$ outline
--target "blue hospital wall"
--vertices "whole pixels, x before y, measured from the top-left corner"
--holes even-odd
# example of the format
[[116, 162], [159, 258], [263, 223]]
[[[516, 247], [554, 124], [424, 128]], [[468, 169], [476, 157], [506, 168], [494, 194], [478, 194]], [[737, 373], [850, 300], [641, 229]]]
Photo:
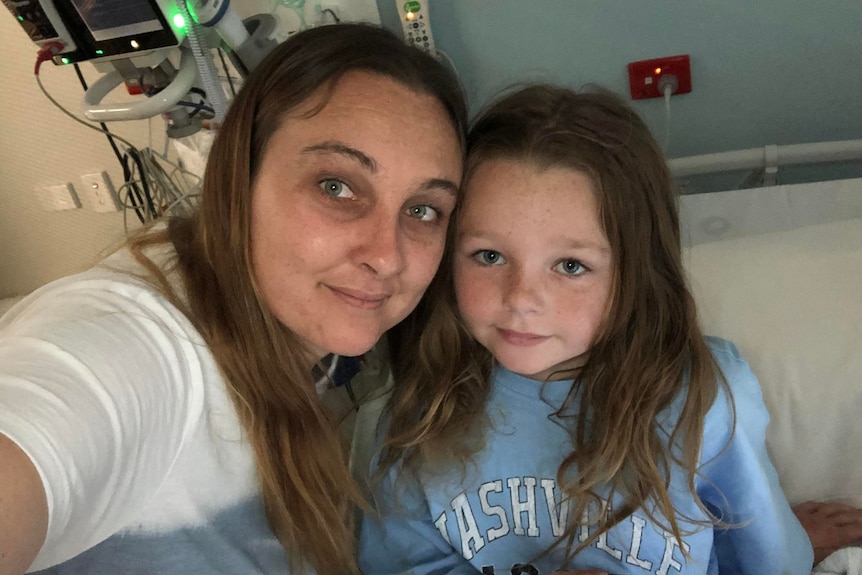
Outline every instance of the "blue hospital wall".
[[[677, 157], [764, 146], [862, 138], [862, 1], [853, 0], [429, 0], [436, 46], [451, 57], [464, 81], [473, 111], [498, 91], [513, 82], [525, 80], [560, 82], [575, 87], [595, 82], [628, 96], [627, 62], [687, 53], [691, 57], [693, 92], [672, 98], [669, 157]], [[632, 102], [658, 136], [664, 137], [665, 115], [663, 99]], [[377, 0], [384, 26], [399, 27], [394, 0]]]

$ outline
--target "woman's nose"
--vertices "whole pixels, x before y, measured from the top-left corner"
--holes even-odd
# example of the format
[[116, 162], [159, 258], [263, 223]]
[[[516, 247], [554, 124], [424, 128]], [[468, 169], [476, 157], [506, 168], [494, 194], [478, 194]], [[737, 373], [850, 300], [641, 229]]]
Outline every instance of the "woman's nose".
[[360, 264], [377, 274], [384, 277], [395, 275], [403, 269], [405, 264], [403, 245], [404, 241], [397, 219], [379, 217], [370, 219], [364, 224], [361, 234], [359, 250]]

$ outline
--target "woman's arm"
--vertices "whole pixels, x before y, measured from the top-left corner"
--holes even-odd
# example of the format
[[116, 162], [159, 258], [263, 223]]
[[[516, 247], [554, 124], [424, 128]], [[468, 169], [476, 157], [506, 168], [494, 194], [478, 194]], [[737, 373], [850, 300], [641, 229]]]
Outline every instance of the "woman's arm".
[[4, 435], [0, 434], [0, 574], [17, 575], [25, 573], [44, 542], [47, 528], [48, 516], [46, 499], [40, 476], [30, 459], [17, 445]]
[[810, 501], [796, 506], [792, 509], [808, 535], [814, 549], [815, 565], [836, 551], [842, 548], [862, 543], [862, 509], [835, 502]]
[[196, 345], [195, 333], [180, 323], [182, 317], [139, 282], [107, 280], [93, 272], [81, 279], [73, 279], [44, 288], [42, 295], [4, 318], [0, 332], [0, 433], [4, 436], [0, 476], [0, 573], [19, 572], [28, 567], [42, 569], [64, 562], [109, 537], [139, 512], [160, 486], [203, 406], [201, 367], [205, 348]]

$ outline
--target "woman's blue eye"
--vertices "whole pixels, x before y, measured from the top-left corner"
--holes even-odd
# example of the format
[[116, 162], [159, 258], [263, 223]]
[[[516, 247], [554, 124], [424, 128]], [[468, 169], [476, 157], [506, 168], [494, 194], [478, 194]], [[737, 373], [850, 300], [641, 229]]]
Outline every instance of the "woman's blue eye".
[[588, 270], [578, 260], [572, 259], [567, 259], [559, 262], [555, 267], [561, 273], [565, 275], [578, 276]]
[[325, 179], [320, 182], [319, 185], [322, 191], [328, 196], [335, 198], [350, 198], [355, 197], [348, 185], [341, 181], [336, 179]]
[[475, 253], [473, 257], [482, 264], [487, 265], [501, 265], [505, 260], [499, 252], [491, 250], [480, 250]]
[[415, 205], [417, 206], [412, 206], [407, 209], [407, 214], [411, 217], [424, 222], [433, 222], [439, 219], [440, 215], [439, 211], [428, 205]]

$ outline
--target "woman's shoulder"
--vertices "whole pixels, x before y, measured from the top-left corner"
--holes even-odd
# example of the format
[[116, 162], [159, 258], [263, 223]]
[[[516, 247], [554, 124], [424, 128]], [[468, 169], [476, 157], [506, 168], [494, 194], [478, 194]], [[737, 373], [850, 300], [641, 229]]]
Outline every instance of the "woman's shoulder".
[[187, 319], [149, 279], [147, 271], [127, 249], [122, 249], [88, 270], [55, 280], [37, 289], [17, 302], [0, 320], [0, 331], [7, 335], [14, 333], [35, 335], [40, 332], [49, 331], [59, 324], [69, 326], [79, 323], [90, 325], [99, 323], [122, 324], [139, 324], [143, 322], [158, 322], [168, 331], [181, 333], [186, 337], [194, 335], [196, 331]]
[[[0, 353], [26, 374], [42, 374], [50, 365], [55, 369], [67, 369], [83, 382], [117, 387], [128, 378], [130, 384], [148, 375], [164, 385], [172, 381], [178, 392], [185, 393], [187, 379], [210, 381], [208, 374], [216, 372], [212, 356], [202, 336], [182, 311], [146, 277], [145, 269], [124, 249], [91, 269], [50, 282], [25, 297], [0, 318]], [[0, 370], [0, 376], [8, 375], [9, 370]]]

